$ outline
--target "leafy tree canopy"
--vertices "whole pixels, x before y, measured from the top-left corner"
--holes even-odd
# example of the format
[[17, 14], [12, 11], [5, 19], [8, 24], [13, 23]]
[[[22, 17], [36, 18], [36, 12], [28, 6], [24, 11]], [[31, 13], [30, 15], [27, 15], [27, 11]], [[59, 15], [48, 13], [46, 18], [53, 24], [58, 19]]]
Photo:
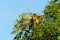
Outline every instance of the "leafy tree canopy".
[[16, 19], [16, 21], [13, 29], [12, 34], [16, 34], [16, 37], [15, 35], [14, 40], [59, 40], [60, 38], [60, 0], [51, 0], [48, 5], [47, 4], [44, 10], [44, 15], [42, 15], [34, 13], [28, 13], [30, 12], [26, 13], [22, 13], [19, 17], [19, 19]]

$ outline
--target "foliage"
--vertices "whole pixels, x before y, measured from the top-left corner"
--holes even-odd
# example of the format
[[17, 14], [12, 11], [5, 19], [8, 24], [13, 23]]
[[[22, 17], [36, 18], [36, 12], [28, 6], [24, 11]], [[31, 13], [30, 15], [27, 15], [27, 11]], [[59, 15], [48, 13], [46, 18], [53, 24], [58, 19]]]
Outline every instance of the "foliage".
[[[37, 14], [33, 13], [22, 13], [19, 17], [19, 19], [16, 19], [16, 22], [13, 29], [12, 34], [13, 34], [17, 35], [14, 37], [14, 40], [59, 40], [60, 39], [59, 35], [60, 37], [60, 3], [59, 5], [60, 1], [56, 0], [58, 1], [54, 0], [52, 0], [49, 2], [49, 6], [48, 4], [44, 10], [44, 15], [40, 15], [39, 20], [40, 21], [36, 20], [39, 22], [37, 23], [35, 23], [35, 22], [36, 19], [35, 17], [36, 17]], [[27, 19], [29, 23], [23, 26], [21, 25], [26, 22]], [[35, 21], [31, 19], [30, 21], [29, 18], [31, 17], [33, 17], [33, 19], [35, 18]], [[38, 17], [37, 18], [38, 20]]]
[[[50, 24], [48, 25], [51, 25], [53, 27], [57, 28], [57, 29], [60, 33], [60, 0], [51, 0], [49, 3], [51, 4], [47, 5], [45, 9], [44, 10], [44, 15], [45, 15], [47, 20], [51, 22], [49, 22]], [[59, 38], [60, 40], [60, 37], [58, 37]]]

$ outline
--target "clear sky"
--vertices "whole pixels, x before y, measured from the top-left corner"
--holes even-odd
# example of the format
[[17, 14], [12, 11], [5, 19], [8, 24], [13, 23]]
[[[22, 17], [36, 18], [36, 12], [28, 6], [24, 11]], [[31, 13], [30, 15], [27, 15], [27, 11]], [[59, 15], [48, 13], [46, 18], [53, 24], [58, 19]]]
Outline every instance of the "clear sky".
[[41, 15], [43, 8], [44, 10], [45, 5], [47, 4], [49, 0], [0, 0], [0, 40], [13, 40], [13, 36], [14, 37], [11, 33], [12, 28], [13, 30], [14, 24], [15, 19], [17, 19], [19, 14], [21, 14], [23, 12], [28, 12], [28, 8], [30, 11], [31, 12], [36, 13], [40, 13]]

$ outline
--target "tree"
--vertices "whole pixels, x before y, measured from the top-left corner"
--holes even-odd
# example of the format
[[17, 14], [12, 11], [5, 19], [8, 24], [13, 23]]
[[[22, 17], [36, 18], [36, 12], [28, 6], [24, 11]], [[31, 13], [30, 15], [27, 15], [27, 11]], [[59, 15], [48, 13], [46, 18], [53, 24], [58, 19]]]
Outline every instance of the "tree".
[[14, 40], [58, 40], [59, 39], [60, 29], [59, 31], [60, 25], [59, 26], [60, 22], [60, 6], [59, 1], [55, 1], [57, 0], [53, 1], [55, 0], [51, 1], [50, 0], [49, 5], [48, 4], [44, 10], [44, 15], [42, 15], [34, 13], [22, 13], [19, 17], [19, 19], [16, 19], [16, 22], [13, 29], [12, 34], [14, 33], [16, 36], [15, 35]]
[[[60, 33], [60, 0], [52, 0], [49, 2], [49, 6], [48, 4], [44, 10], [44, 14], [46, 17], [48, 21], [49, 19], [49, 24], [50, 22], [49, 26], [50, 25], [53, 27], [57, 28]], [[58, 37], [59, 38], [60, 40], [60, 37]]]

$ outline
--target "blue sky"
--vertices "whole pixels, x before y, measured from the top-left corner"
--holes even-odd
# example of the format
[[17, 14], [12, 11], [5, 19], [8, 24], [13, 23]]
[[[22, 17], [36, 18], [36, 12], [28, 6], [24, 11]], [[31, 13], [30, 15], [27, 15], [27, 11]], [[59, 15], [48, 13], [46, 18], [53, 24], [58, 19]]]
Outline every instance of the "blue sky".
[[48, 3], [49, 0], [0, 0], [0, 40], [13, 40], [14, 35], [11, 34], [11, 30], [12, 30], [14, 26], [14, 22], [16, 18], [17, 19], [20, 13], [21, 14], [23, 12], [28, 12], [28, 8], [30, 11], [30, 12], [34, 13], [38, 13], [42, 14], [42, 11], [47, 3]]

